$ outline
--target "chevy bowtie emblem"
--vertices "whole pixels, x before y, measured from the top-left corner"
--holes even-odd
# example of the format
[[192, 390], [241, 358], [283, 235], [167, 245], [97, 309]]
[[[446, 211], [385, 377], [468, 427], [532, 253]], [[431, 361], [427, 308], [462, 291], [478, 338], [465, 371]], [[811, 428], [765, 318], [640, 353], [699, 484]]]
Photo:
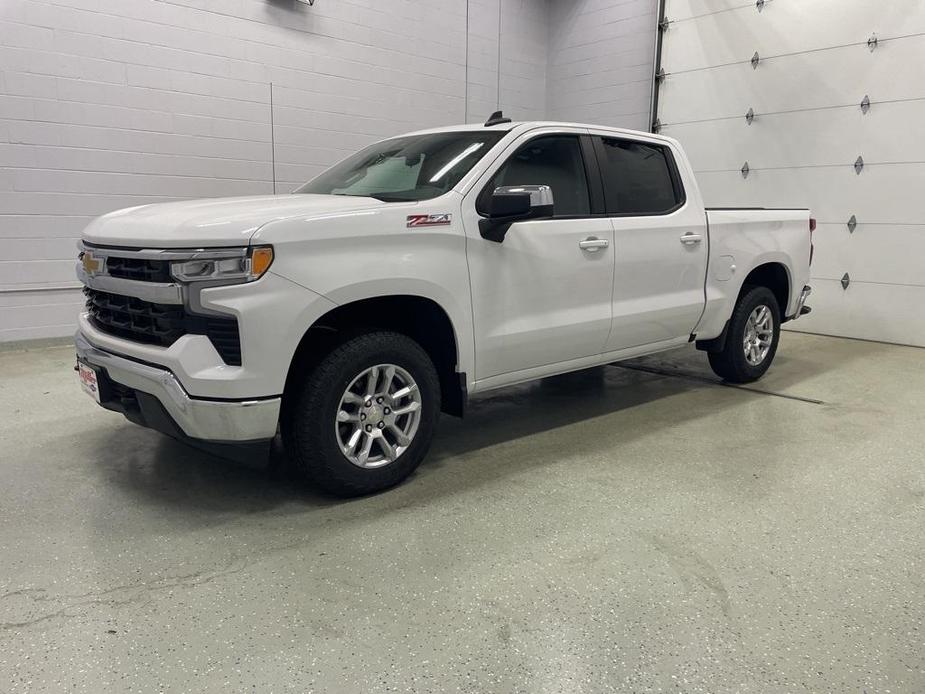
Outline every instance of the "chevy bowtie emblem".
[[439, 214], [429, 214], [407, 215], [407, 227], [422, 227], [447, 225], [451, 224], [451, 213], [443, 213]]
[[102, 271], [103, 260], [94, 257], [91, 252], [86, 251], [81, 255], [81, 260], [84, 271], [89, 275], [93, 275]]

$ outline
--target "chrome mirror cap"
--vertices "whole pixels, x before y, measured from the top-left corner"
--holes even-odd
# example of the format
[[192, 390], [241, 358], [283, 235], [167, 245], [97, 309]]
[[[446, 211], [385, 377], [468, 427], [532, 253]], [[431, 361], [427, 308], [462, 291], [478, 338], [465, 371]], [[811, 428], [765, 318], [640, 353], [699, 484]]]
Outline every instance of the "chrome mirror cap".
[[541, 184], [542, 185], [517, 185], [496, 187], [493, 194], [498, 195], [524, 193], [528, 193], [530, 197], [530, 208], [550, 206], [554, 206], [554, 199], [553, 192], [550, 186]]

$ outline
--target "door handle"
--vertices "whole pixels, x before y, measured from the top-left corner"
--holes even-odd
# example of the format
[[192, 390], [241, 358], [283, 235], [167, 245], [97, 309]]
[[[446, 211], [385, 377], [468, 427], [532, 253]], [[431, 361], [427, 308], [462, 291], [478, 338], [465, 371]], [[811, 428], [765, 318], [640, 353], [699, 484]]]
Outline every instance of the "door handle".
[[688, 233], [681, 236], [680, 239], [681, 242], [686, 245], [691, 245], [699, 243], [704, 239], [701, 234]]
[[590, 252], [597, 252], [601, 249], [609, 246], [609, 241], [606, 239], [602, 239], [592, 236], [579, 242], [579, 247], [583, 250]]

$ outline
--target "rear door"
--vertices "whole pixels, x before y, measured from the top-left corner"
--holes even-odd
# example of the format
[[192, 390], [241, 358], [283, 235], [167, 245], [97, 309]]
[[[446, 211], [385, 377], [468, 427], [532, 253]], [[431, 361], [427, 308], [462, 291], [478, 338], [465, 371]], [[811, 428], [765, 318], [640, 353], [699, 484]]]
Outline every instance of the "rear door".
[[605, 351], [613, 351], [672, 340], [687, 339], [699, 321], [705, 302], [704, 287], [708, 256], [708, 244], [705, 215], [696, 194], [688, 198], [674, 153], [664, 141], [618, 137], [596, 134], [593, 139], [604, 187], [605, 208], [613, 226], [614, 250], [613, 321]]

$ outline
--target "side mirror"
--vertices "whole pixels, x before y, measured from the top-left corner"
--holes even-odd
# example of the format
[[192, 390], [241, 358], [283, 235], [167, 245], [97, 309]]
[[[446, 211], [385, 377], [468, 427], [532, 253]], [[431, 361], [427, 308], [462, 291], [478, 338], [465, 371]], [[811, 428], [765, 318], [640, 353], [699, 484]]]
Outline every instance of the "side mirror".
[[501, 243], [512, 223], [525, 220], [552, 217], [554, 210], [554, 202], [552, 190], [549, 185], [524, 185], [520, 186], [504, 186], [494, 189], [488, 203], [488, 216], [479, 220], [479, 230], [483, 238]]

